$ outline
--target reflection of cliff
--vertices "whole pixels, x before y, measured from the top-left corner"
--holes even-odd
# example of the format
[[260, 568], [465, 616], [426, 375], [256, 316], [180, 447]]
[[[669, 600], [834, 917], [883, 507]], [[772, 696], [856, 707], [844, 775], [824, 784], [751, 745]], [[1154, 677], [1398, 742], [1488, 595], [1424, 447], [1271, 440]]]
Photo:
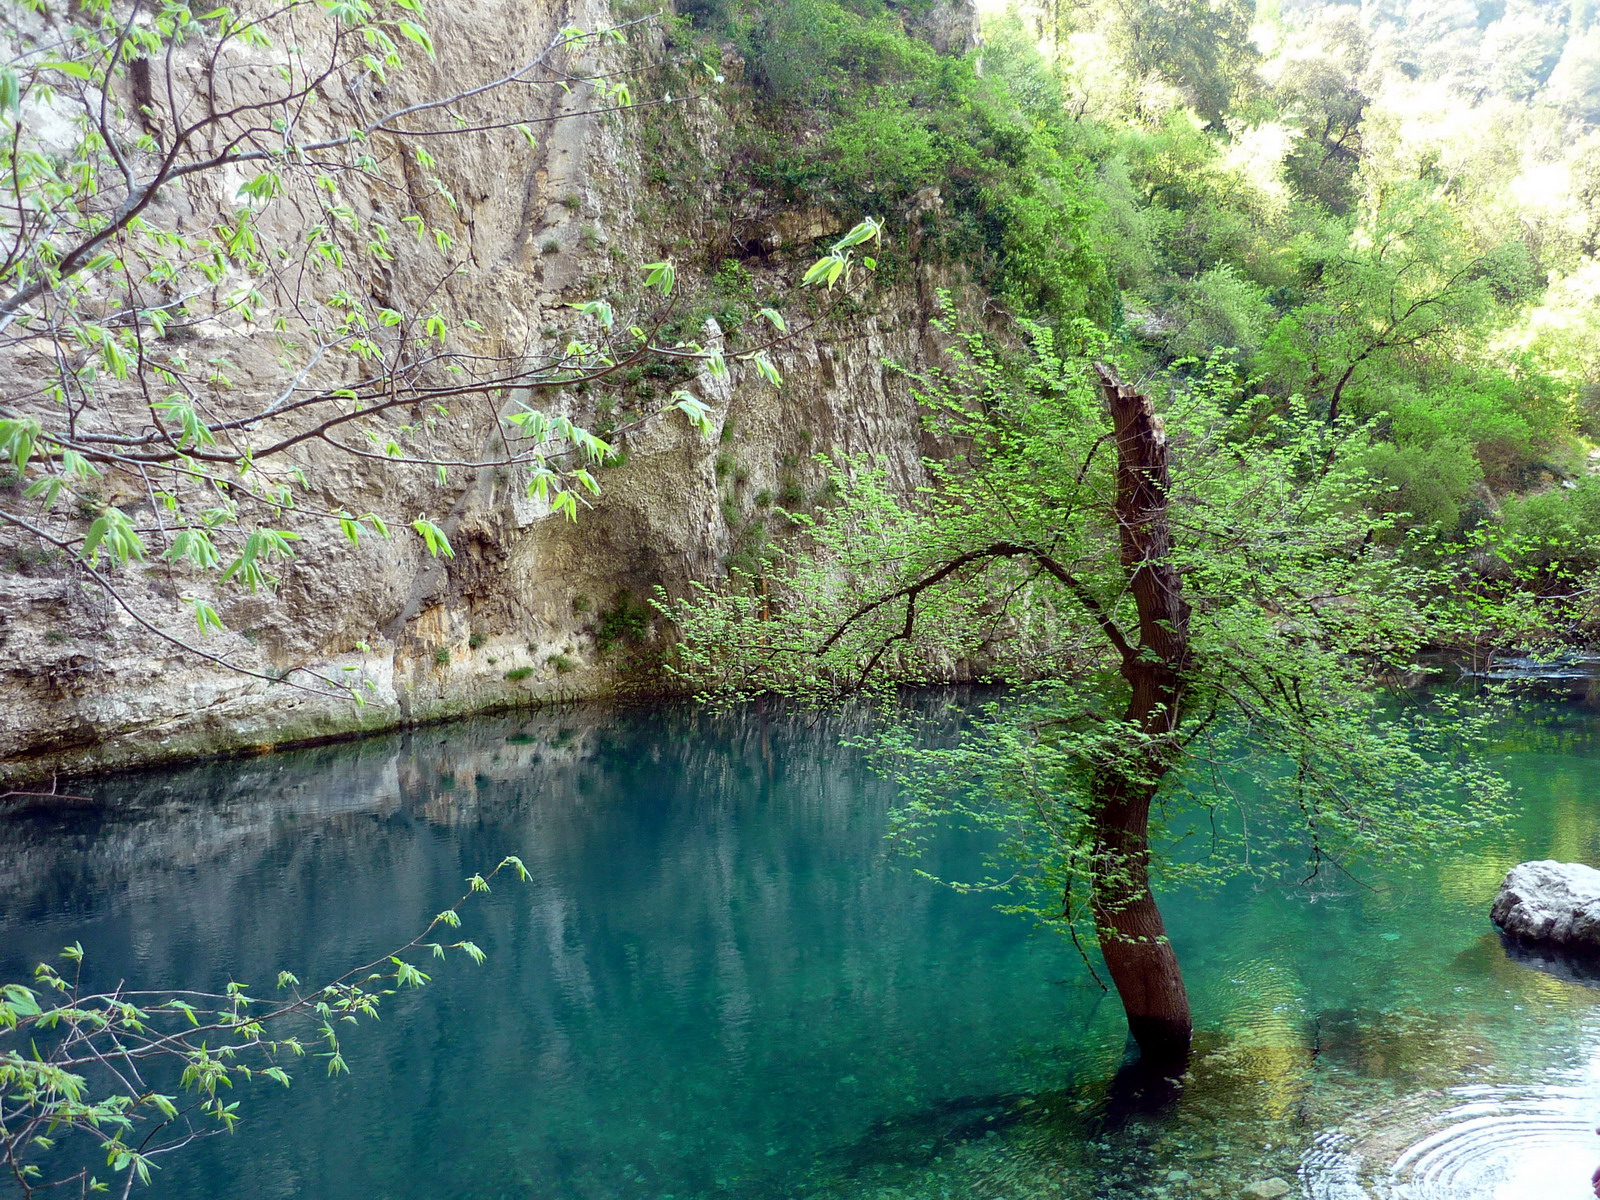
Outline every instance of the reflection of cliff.
[[[147, 890], [153, 879], [317, 836], [356, 842], [382, 837], [382, 821], [399, 813], [435, 825], [468, 825], [568, 804], [583, 810], [585, 799], [607, 792], [606, 771], [629, 758], [638, 725], [609, 708], [594, 705], [451, 724], [368, 738], [355, 743], [203, 764], [172, 771], [137, 772], [96, 778], [63, 790], [87, 792], [89, 802], [41, 802], [0, 813], [0, 917], [51, 909], [86, 885], [116, 889], [136, 875]], [[773, 731], [754, 713], [717, 718], [685, 708], [653, 711], [638, 721], [679, 730], [682, 765], [710, 775], [702, 782], [708, 794], [727, 792], [761, 770], [721, 761], [729, 753], [771, 762]], [[842, 724], [838, 716], [804, 719], [824, 739]], [[711, 724], [723, 735], [710, 745], [698, 740]], [[548, 834], [552, 825], [547, 812], [531, 819]], [[782, 718], [782, 731], [791, 733], [796, 719]]]
[[[708, 1189], [716, 1172], [770, 1170], [769, 1152], [847, 1141], [870, 1122], [874, 1093], [887, 1084], [909, 1098], [944, 1095], [954, 1064], [984, 1075], [1006, 1070], [1015, 1029], [993, 1020], [982, 972], [1031, 960], [1026, 927], [899, 871], [876, 869], [888, 789], [837, 745], [852, 718], [751, 709], [724, 716], [686, 708], [633, 713], [586, 711], [438, 726], [340, 747], [96, 781], [97, 808], [13, 814], [0, 828], [0, 929], [0, 977], [11, 978], [64, 941], [83, 940], [95, 978], [208, 983], [230, 975], [259, 984], [282, 966], [309, 980], [404, 938], [462, 889], [463, 877], [511, 852], [524, 858], [534, 882], [502, 887], [466, 914], [466, 932], [491, 954], [487, 967], [440, 966], [442, 987], [396, 1000], [382, 1024], [352, 1034], [353, 1080], [302, 1079], [286, 1098], [267, 1098], [246, 1133], [170, 1166], [162, 1186], [173, 1197], [223, 1194], [214, 1172], [250, 1156], [254, 1196], [296, 1195], [296, 1179], [320, 1179], [318, 1194], [617, 1196], [703, 1160]], [[386, 1118], [354, 1133], [329, 1115], [382, 1095]], [[1054, 1008], [1060, 994], [1039, 977], [1015, 999], [1020, 1010]], [[705, 1115], [723, 1106], [767, 1140], [748, 1144]], [[904, 1046], [905, 1060], [881, 1061], [884, 1046]], [[539, 1164], [535, 1183], [518, 1183], [526, 1163]]]

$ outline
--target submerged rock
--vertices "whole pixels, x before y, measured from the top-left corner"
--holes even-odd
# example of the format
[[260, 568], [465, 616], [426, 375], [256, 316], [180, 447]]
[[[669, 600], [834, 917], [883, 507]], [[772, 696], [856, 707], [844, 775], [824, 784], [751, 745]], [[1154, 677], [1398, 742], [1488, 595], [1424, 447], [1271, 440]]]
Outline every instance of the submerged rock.
[[1249, 1184], [1243, 1190], [1243, 1195], [1251, 1200], [1275, 1200], [1288, 1195], [1293, 1189], [1291, 1185], [1281, 1178], [1275, 1177]]
[[1520, 864], [1507, 873], [1493, 904], [1490, 917], [1509, 935], [1516, 938], [1600, 950], [1600, 871], [1587, 865], [1540, 860]]

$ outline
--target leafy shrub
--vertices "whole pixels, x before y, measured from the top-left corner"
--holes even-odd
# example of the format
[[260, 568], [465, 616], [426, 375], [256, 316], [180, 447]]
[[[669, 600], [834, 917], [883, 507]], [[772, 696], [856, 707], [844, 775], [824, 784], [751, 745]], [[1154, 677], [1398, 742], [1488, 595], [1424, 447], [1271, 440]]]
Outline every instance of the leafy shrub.
[[870, 98], [832, 125], [823, 143], [822, 158], [831, 164], [830, 181], [845, 204], [901, 205], [919, 189], [939, 184], [947, 169], [948, 159], [926, 113], [914, 110], [905, 99], [892, 94]]
[[1368, 448], [1362, 465], [1384, 492], [1377, 506], [1387, 512], [1407, 515], [1404, 525], [1451, 534], [1461, 525], [1464, 507], [1483, 480], [1483, 472], [1466, 438], [1448, 437], [1431, 444], [1400, 445], [1380, 442]]
[[636, 600], [627, 591], [618, 592], [611, 606], [599, 613], [595, 629], [596, 645], [603, 653], [620, 642], [637, 644], [645, 640], [654, 611], [648, 604]]
[[904, 9], [874, 0], [709, 0], [690, 9], [701, 28], [733, 42], [745, 56], [750, 78], [771, 103], [758, 115], [766, 127], [752, 132], [738, 154], [749, 176], [799, 204], [825, 204], [840, 213], [905, 211], [917, 193], [936, 188], [943, 215], [926, 225], [924, 252], [933, 251], [973, 265], [1015, 306], [1056, 319], [1109, 314], [1114, 300], [1096, 247], [1094, 181], [1087, 156], [1069, 142], [1081, 137], [1075, 124], [1062, 118], [1059, 86], [1034, 45], [1021, 35], [1007, 41], [1002, 70], [979, 76], [971, 58], [940, 54], [903, 28]]
[[743, 264], [736, 259], [729, 258], [722, 261], [712, 279], [712, 290], [722, 296], [737, 299], [751, 299], [754, 295], [754, 283], [752, 274]]
[[1584, 479], [1534, 494], [1507, 500], [1504, 506], [1501, 525], [1508, 551], [1515, 562], [1541, 568], [1558, 566], [1589, 567], [1600, 565], [1600, 476], [1589, 476]]
[[528, 677], [533, 674], [533, 668], [524, 666], [507, 671], [504, 675], [505, 680], [513, 682], [518, 682]]
[[753, 82], [771, 99], [787, 105], [826, 103], [860, 86], [870, 86], [936, 70], [938, 55], [928, 46], [908, 36], [884, 4], [862, 5], [870, 11], [859, 13], [831, 0], [780, 0], [746, 8], [746, 27], [739, 31], [740, 49], [745, 53]]
[[1168, 338], [1168, 349], [1175, 357], [1206, 359], [1216, 350], [1235, 349], [1243, 359], [1253, 358], [1260, 348], [1274, 320], [1274, 315], [1261, 286], [1241, 276], [1231, 264], [1223, 263], [1180, 285], [1176, 290], [1171, 307], [1178, 329]]
[[1472, 445], [1487, 474], [1509, 483], [1531, 463], [1535, 449], [1560, 439], [1573, 417], [1553, 383], [1543, 376], [1520, 372], [1516, 375], [1486, 367], [1419, 387], [1397, 388], [1386, 400], [1396, 441], [1426, 443], [1449, 437], [1461, 437]]

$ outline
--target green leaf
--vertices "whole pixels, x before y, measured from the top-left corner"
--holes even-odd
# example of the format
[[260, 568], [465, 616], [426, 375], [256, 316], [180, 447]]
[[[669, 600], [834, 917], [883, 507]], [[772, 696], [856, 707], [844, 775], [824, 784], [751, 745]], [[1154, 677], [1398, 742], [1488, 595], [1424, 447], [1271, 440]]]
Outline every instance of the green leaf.
[[198, 528], [179, 530], [163, 557], [170, 562], [187, 561], [200, 570], [215, 570], [220, 564], [220, 559], [208, 531]]
[[174, 395], [152, 405], [155, 410], [165, 413], [176, 421], [181, 432], [177, 443], [180, 449], [187, 449], [197, 445], [206, 446], [215, 445], [214, 437], [208, 425], [201, 419], [193, 406], [182, 396]]
[[5, 1005], [12, 1011], [13, 1019], [8, 1023], [14, 1027], [16, 1016], [26, 1017], [40, 1015], [41, 1009], [37, 1002], [37, 994], [28, 988], [14, 984], [0, 985], [0, 997], [4, 998]]
[[645, 265], [643, 269], [647, 272], [645, 284], [646, 288], [656, 287], [664, 296], [670, 295], [675, 285], [675, 266], [670, 260]]
[[88, 562], [91, 567], [98, 566], [102, 551], [106, 552], [120, 565], [125, 565], [131, 561], [144, 561], [146, 556], [144, 545], [126, 513], [116, 507], [106, 506], [92, 523], [80, 551], [80, 557]]
[[614, 313], [612, 307], [603, 300], [590, 300], [592, 301], [570, 303], [566, 306], [583, 314], [597, 319], [604, 329], [612, 329], [614, 322]]
[[807, 271], [802, 280], [802, 286], [813, 286], [818, 283], [825, 282], [834, 265], [838, 260], [831, 255], [816, 261]]
[[37, 439], [42, 431], [41, 423], [35, 418], [0, 418], [0, 457], [9, 458], [15, 469], [20, 473], [33, 455]]
[[454, 558], [455, 553], [447, 537], [439, 527], [424, 518], [412, 522], [412, 527], [422, 537], [431, 556], [436, 557]]
[[781, 387], [783, 377], [765, 352], [759, 352], [751, 356], [749, 360], [756, 369], [759, 375], [775, 387]]
[[672, 393], [672, 407], [684, 414], [701, 435], [710, 436], [714, 431], [709, 408], [701, 401], [686, 391], [679, 390]]
[[875, 241], [881, 240], [882, 222], [875, 218], [868, 217], [854, 227], [830, 247], [834, 254], [870, 240]]
[[193, 609], [198, 630], [203, 637], [210, 628], [219, 631], [223, 631], [225, 627], [214, 607], [201, 598], [191, 596], [190, 601]]
[[418, 23], [403, 19], [397, 22], [397, 27], [402, 35], [422, 47], [431, 59], [435, 56], [434, 46], [430, 37]]
[[46, 60], [37, 64], [39, 69], [56, 71], [73, 78], [85, 81], [92, 80], [95, 76], [90, 66], [82, 62], [57, 60]]

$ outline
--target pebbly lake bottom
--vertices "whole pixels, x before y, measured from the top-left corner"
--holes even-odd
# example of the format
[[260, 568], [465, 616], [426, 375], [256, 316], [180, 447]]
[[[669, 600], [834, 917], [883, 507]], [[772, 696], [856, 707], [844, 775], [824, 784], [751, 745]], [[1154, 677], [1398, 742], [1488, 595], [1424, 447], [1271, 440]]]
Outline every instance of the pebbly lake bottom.
[[1485, 915], [1503, 871], [1527, 857], [1600, 862], [1600, 713], [1580, 697], [1535, 704], [1489, 749], [1522, 791], [1513, 820], [1411, 869], [1283, 887], [1246, 879], [1200, 894], [1169, 890], [1162, 900], [1196, 1008], [1197, 1055], [1177, 1087], [1126, 1069], [1123, 1020], [1068, 945], [992, 908], [992, 899], [936, 887], [908, 867], [957, 878], [977, 869], [974, 839], [951, 833], [914, 865], [886, 858], [883, 834], [893, 790], [841, 743], [851, 719], [756, 707], [720, 714], [684, 708], [573, 711], [467, 721], [334, 747], [93, 780], [90, 802], [0, 814], [0, 980], [19, 980], [68, 941], [83, 943], [90, 982], [198, 986], [270, 981], [281, 968], [318, 980], [408, 939], [478, 870], [516, 853], [534, 879], [500, 886], [465, 913], [464, 931], [489, 954], [482, 968], [454, 961], [344, 1039], [353, 1074], [329, 1079], [307, 1064], [287, 1092], [267, 1083], [245, 1091], [241, 1127], [169, 1158], [145, 1194], [163, 1199], [364, 1197], [373, 1200], [733, 1200], [958, 1197], [979, 1200], [1302, 1196], [1319, 1200], [1585, 1200], [1600, 1150], [1600, 994], [1586, 967], [1505, 946]]

